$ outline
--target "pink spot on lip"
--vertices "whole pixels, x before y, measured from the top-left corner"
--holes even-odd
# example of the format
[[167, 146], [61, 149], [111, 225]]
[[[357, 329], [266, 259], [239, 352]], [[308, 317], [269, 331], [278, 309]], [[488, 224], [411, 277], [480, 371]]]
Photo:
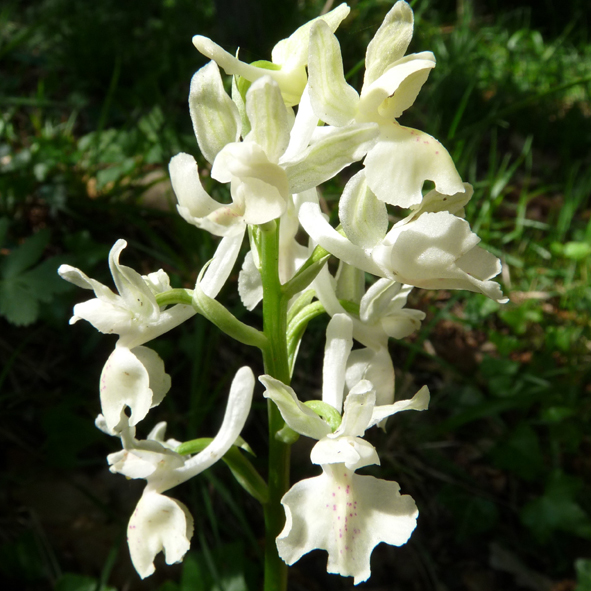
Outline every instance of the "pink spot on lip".
[[333, 505], [333, 511], [336, 511], [336, 505], [337, 504]]
[[427, 141], [422, 142], [425, 144], [429, 144], [429, 142]]

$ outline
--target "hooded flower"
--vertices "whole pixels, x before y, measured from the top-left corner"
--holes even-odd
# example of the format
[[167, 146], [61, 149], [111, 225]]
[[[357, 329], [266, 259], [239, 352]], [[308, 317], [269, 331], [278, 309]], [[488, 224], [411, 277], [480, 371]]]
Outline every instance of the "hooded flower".
[[312, 26], [310, 40], [309, 77], [309, 93], [314, 112], [322, 120], [333, 126], [346, 126], [356, 122], [374, 121], [380, 128], [379, 140], [369, 152], [365, 160], [367, 183], [379, 200], [402, 207], [409, 207], [422, 201], [421, 190], [425, 180], [432, 180], [439, 192], [449, 195], [463, 191], [463, 185], [450, 156], [438, 141], [423, 132], [399, 125], [396, 119], [413, 104], [430, 71], [435, 65], [435, 59], [431, 51], [403, 56], [412, 38], [413, 14], [409, 5], [401, 0], [390, 10], [367, 49], [365, 78], [360, 96], [345, 80], [340, 50], [337, 39], [324, 22], [318, 21]]
[[213, 60], [230, 75], [240, 76], [246, 80], [253, 82], [266, 75], [270, 75], [279, 86], [286, 105], [290, 107], [298, 104], [307, 81], [306, 66], [308, 61], [310, 29], [316, 22], [321, 21], [326, 24], [330, 31], [334, 32], [342, 21], [349, 14], [350, 8], [344, 3], [328, 13], [310, 21], [299, 28], [289, 37], [276, 44], [272, 51], [272, 62], [257, 62], [252, 65], [244, 63], [224, 50], [208, 38], [199, 35], [193, 36], [193, 43], [199, 52]]
[[[351, 126], [347, 128], [316, 128], [316, 121], [310, 116], [311, 110], [303, 107], [294, 122], [283, 102], [279, 88], [272, 78], [265, 76], [253, 83], [246, 96], [246, 110], [251, 128], [242, 141], [236, 141], [234, 131], [217, 144], [211, 175], [217, 181], [230, 184], [232, 203], [227, 205], [215, 201], [205, 191], [200, 182], [196, 162], [192, 156], [182, 153], [172, 159], [169, 168], [173, 187], [179, 203], [179, 212], [188, 222], [223, 237], [203, 280], [211, 286], [203, 291], [210, 297], [215, 297], [229, 275], [238, 255], [247, 224], [262, 224], [278, 218], [287, 211], [291, 194], [309, 189], [331, 178], [347, 165], [362, 158], [372, 144], [377, 132], [376, 125], [369, 123]], [[197, 73], [205, 79], [219, 79], [219, 73], [215, 64], [210, 64]], [[194, 118], [198, 138], [208, 136], [207, 118]], [[210, 103], [222, 102], [223, 93], [217, 93]], [[204, 84], [208, 88], [221, 86], [221, 82]]]
[[[250, 368], [245, 366], [238, 370], [232, 383], [225, 415], [220, 429], [210, 444], [201, 452], [191, 457], [178, 454], [174, 450], [179, 444], [174, 440], [164, 440], [166, 423], [159, 423], [150, 433], [147, 440], [135, 440], [135, 429], [129, 425], [120, 432], [123, 450], [107, 456], [111, 471], [122, 474], [129, 478], [142, 478], [148, 481], [142, 496], [130, 520], [128, 527], [128, 542], [132, 561], [139, 575], [144, 578], [154, 573], [154, 558], [160, 551], [164, 551], [166, 562], [170, 564], [181, 561], [189, 547], [193, 529], [193, 520], [187, 508], [181, 502], [161, 494], [204, 471], [220, 459], [236, 441], [244, 425], [250, 409], [254, 386], [254, 376]], [[100, 416], [96, 424], [104, 430], [113, 434]]]
[[94, 325], [100, 332], [120, 335], [115, 349], [108, 359], [101, 374], [100, 391], [102, 409], [109, 429], [122, 429], [126, 422], [125, 408], [131, 409], [130, 425], [135, 425], [144, 418], [150, 409], [160, 403], [170, 388], [170, 378], [164, 371], [164, 363], [154, 351], [141, 345], [174, 328], [195, 314], [192, 306], [176, 305], [169, 308], [159, 307], [155, 296], [171, 289], [168, 276], [161, 270], [144, 277], [132, 269], [119, 263], [119, 257], [126, 244], [125, 240], [118, 240], [110, 251], [109, 264], [118, 295], [106, 286], [87, 276], [81, 271], [68, 265], [62, 265], [58, 271], [61, 277], [80, 287], [94, 291], [96, 298], [76, 305], [70, 323], [83, 319]]
[[[501, 263], [495, 256], [478, 246], [480, 238], [470, 230], [469, 223], [452, 213], [462, 214], [464, 205], [473, 193], [471, 187], [467, 183], [463, 192], [449, 196], [433, 191], [426, 196], [424, 202], [414, 208], [409, 216], [393, 226], [387, 233], [379, 222], [371, 225], [372, 240], [365, 239], [365, 245], [358, 240], [359, 231], [349, 232], [351, 239], [332, 228], [320, 210], [317, 196], [311, 191], [298, 196], [299, 219], [303, 227], [316, 242], [343, 261], [364, 271], [405, 284], [428, 289], [463, 289], [481, 293], [501, 303], [506, 301], [498, 284], [490, 280], [501, 272]], [[363, 183], [363, 171], [348, 182], [359, 185], [358, 192], [365, 193], [369, 190]]]
[[[292, 389], [269, 376], [259, 378], [266, 388], [265, 395], [275, 402], [288, 426], [300, 433], [318, 440], [311, 453], [311, 461], [322, 466], [321, 476], [304, 480], [294, 485], [281, 499], [286, 512], [286, 525], [276, 540], [279, 554], [290, 566], [312, 549], [325, 549], [328, 553], [327, 572], [354, 577], [355, 585], [370, 577], [370, 556], [373, 549], [380, 542], [401, 546], [407, 541], [415, 527], [418, 513], [415, 503], [409, 495], [400, 495], [398, 483], [355, 474], [356, 469], [373, 464], [380, 464], [376, 449], [362, 438], [366, 430], [391, 415], [404, 410], [424, 410], [428, 407], [429, 395], [425, 386], [413, 398], [388, 405], [375, 406], [377, 392], [369, 380], [361, 380], [350, 390], [346, 398], [341, 422], [334, 432], [328, 421], [315, 414], [308, 406], [300, 402]], [[335, 384], [323, 382], [323, 402], [333, 408]], [[319, 413], [330, 415], [325, 409]]]

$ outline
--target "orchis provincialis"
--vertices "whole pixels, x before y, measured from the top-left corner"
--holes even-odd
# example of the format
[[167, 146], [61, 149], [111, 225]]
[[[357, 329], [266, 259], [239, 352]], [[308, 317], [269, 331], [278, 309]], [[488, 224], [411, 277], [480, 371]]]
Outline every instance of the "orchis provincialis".
[[80, 287], [94, 291], [96, 298], [75, 305], [70, 325], [81, 319], [87, 320], [102, 333], [119, 335], [115, 349], [108, 359], [102, 372], [100, 394], [103, 413], [109, 429], [121, 430], [127, 422], [124, 409], [130, 408], [129, 425], [134, 426], [145, 417], [150, 409], [160, 403], [170, 388], [170, 378], [164, 371], [164, 364], [156, 352], [141, 345], [177, 327], [197, 312], [193, 307], [180, 304], [167, 308], [158, 306], [156, 295], [171, 290], [168, 275], [162, 270], [143, 277], [134, 270], [119, 263], [120, 254], [127, 244], [124, 240], [118, 240], [110, 251], [109, 264], [112, 276], [119, 295], [112, 292], [110, 288], [91, 278], [78, 269], [67, 265], [61, 265], [58, 271], [61, 277]]
[[[231, 129], [217, 145], [211, 173], [212, 178], [223, 183], [229, 183], [233, 202], [229, 206], [218, 203], [207, 194], [201, 185], [196, 161], [191, 155], [180, 153], [172, 159], [169, 168], [173, 187], [179, 203], [179, 213], [190, 223], [223, 237], [203, 280], [212, 286], [204, 291], [211, 297], [215, 297], [226, 280], [236, 260], [247, 226], [264, 224], [281, 217], [287, 210], [291, 195], [315, 187], [336, 174], [346, 166], [363, 158], [377, 134], [377, 127], [371, 123], [351, 126], [347, 128], [316, 128], [316, 121], [303, 112], [295, 120], [283, 101], [279, 87], [271, 77], [264, 76], [253, 83], [246, 95], [246, 110], [250, 123], [250, 130], [243, 141], [236, 141], [240, 134], [240, 126]], [[198, 95], [207, 94], [210, 88], [215, 88], [215, 94], [210, 94], [208, 106], [218, 105], [217, 113], [230, 113], [224, 120], [236, 121], [237, 108], [224, 92], [218, 68], [213, 61], [195, 75], [191, 92]], [[212, 117], [199, 117], [195, 115], [193, 119], [198, 141], [202, 145], [205, 140], [199, 138], [212, 136], [209, 126]], [[222, 138], [228, 129], [222, 126], [217, 137]], [[197, 113], [206, 108], [196, 105], [192, 112]]]
[[199, 35], [193, 36], [193, 44], [202, 54], [218, 63], [227, 74], [238, 76], [250, 82], [257, 80], [265, 75], [271, 75], [280, 88], [286, 106], [293, 106], [299, 103], [307, 82], [306, 67], [308, 61], [310, 30], [315, 22], [323, 21], [333, 33], [350, 12], [350, 8], [345, 3], [341, 5], [324, 15], [310, 21], [298, 29], [288, 38], [283, 40], [276, 44], [272, 51], [272, 62], [260, 61], [250, 64], [245, 64], [224, 50], [208, 38]]
[[325, 549], [329, 553], [327, 572], [354, 577], [355, 585], [370, 577], [370, 556], [374, 547], [381, 542], [400, 546], [407, 541], [415, 527], [418, 513], [415, 503], [409, 495], [400, 495], [398, 484], [355, 474], [356, 469], [380, 462], [375, 448], [361, 437], [368, 428], [403, 410], [426, 410], [429, 400], [428, 388], [424, 387], [410, 400], [376, 406], [376, 388], [368, 379], [361, 379], [349, 391], [345, 398], [342, 419], [340, 415], [343, 402], [346, 368], [351, 348], [352, 322], [347, 316], [336, 314], [330, 322], [327, 332], [322, 399], [323, 404], [310, 407], [300, 401], [292, 388], [269, 376], [259, 378], [266, 388], [265, 396], [275, 401], [288, 426], [296, 432], [318, 440], [311, 453], [311, 461], [321, 466], [323, 471], [320, 476], [302, 481], [293, 486], [282, 499], [286, 512], [286, 524], [277, 541], [280, 556], [291, 565], [312, 549]]
[[[472, 187], [461, 180], [448, 152], [432, 137], [400, 125], [396, 119], [412, 105], [436, 61], [430, 52], [404, 56], [413, 34], [413, 12], [402, 0], [392, 7], [367, 49], [365, 78], [360, 94], [346, 83], [335, 31], [350, 9], [344, 4], [303, 26], [274, 47], [271, 62], [243, 63], [207, 38], [194, 36], [195, 47], [213, 60], [196, 72], [191, 82], [189, 108], [196, 140], [216, 182], [228, 184], [231, 202], [217, 202], [204, 190], [195, 158], [183, 152], [172, 158], [169, 169], [179, 214], [191, 225], [222, 238], [212, 259], [201, 268], [194, 290], [172, 289], [165, 271], [143, 276], [118, 262], [126, 242], [118, 240], [108, 258], [118, 295], [72, 266], [61, 266], [61, 277], [96, 294], [95, 299], [76, 305], [71, 323], [85, 318], [100, 331], [120, 335], [100, 377], [102, 414], [96, 425], [108, 434], [120, 437], [123, 449], [108, 456], [111, 471], [148, 481], [128, 527], [131, 561], [142, 578], [154, 572], [153, 558], [163, 549], [167, 563], [179, 562], [188, 550], [194, 522], [186, 506], [162, 493], [205, 470], [223, 456], [239, 483], [262, 504], [265, 517], [265, 591], [287, 591], [287, 566], [315, 548], [328, 550], [328, 572], [354, 577], [355, 585], [370, 576], [370, 556], [377, 543], [405, 544], [415, 527], [418, 513], [415, 502], [394, 482], [357, 474], [356, 469], [380, 463], [376, 449], [363, 438], [366, 430], [403, 410], [426, 410], [430, 394], [425, 386], [412, 399], [395, 401], [395, 372], [388, 348], [389, 338], [403, 339], [419, 328], [425, 314], [406, 305], [411, 288], [471, 290], [503, 303], [501, 289], [492, 279], [500, 272], [500, 261], [481, 247], [464, 216], [464, 207], [472, 196]], [[248, 416], [255, 375], [245, 366], [234, 377], [223, 425], [212, 442], [164, 440], [165, 423], [159, 423], [145, 440], [136, 440], [136, 427], [170, 390], [170, 379], [158, 354], [143, 345], [198, 313], [240, 342], [260, 349], [265, 369], [261, 377], [268, 405], [268, 482], [233, 447]], [[307, 322], [325, 311], [329, 316], [323, 366], [322, 401], [301, 402], [289, 384]], [[215, 298], [231, 276], [248, 232], [249, 245], [238, 281], [239, 296], [249, 311], [262, 302], [263, 330], [240, 321]], [[348, 165], [365, 159], [363, 169], [348, 180], [337, 207], [341, 226], [334, 229], [321, 209], [318, 187]], [[289, 486], [290, 446], [301, 434], [317, 440], [310, 457], [323, 473]], [[341, 261], [335, 278], [325, 265], [331, 254]], [[226, 91], [219, 67], [233, 76], [231, 97]], [[409, 210], [391, 225], [392, 206]], [[433, 180], [435, 189], [422, 195], [425, 180]], [[378, 277], [366, 288], [366, 272]]]
[[[145, 441], [135, 440], [135, 428], [127, 426], [120, 435], [124, 450], [108, 455], [111, 472], [122, 474], [128, 478], [141, 478], [147, 481], [143, 494], [130, 520], [127, 531], [129, 548], [133, 564], [142, 579], [154, 573], [153, 558], [163, 549], [168, 564], [180, 562], [190, 546], [190, 541], [193, 531], [193, 519], [186, 506], [162, 493], [186, 481], [207, 469], [220, 459], [237, 440], [249, 413], [254, 389], [254, 376], [251, 369], [245, 366], [238, 370], [231, 385], [226, 412], [220, 429], [209, 445], [201, 452], [191, 457], [179, 454], [175, 451], [181, 443], [174, 440], [163, 441], [167, 423], [159, 423], [150, 433]], [[104, 419], [100, 416], [97, 422], [100, 428]], [[109, 433], [107, 425], [104, 429]]]
[[335, 36], [321, 21], [313, 24], [310, 40], [309, 78], [310, 99], [315, 113], [322, 120], [334, 126], [349, 125], [353, 122], [375, 121], [380, 127], [380, 138], [364, 160], [368, 186], [381, 201], [402, 207], [409, 207], [421, 203], [423, 183], [431, 179], [441, 193], [451, 195], [464, 190], [461, 179], [447, 151], [436, 139], [422, 132], [399, 125], [395, 120], [413, 104], [431, 69], [435, 67], [435, 58], [430, 51], [403, 57], [412, 37], [413, 27], [413, 12], [405, 1], [398, 1], [390, 11], [367, 48], [365, 76], [360, 96], [345, 80], [339, 46]]

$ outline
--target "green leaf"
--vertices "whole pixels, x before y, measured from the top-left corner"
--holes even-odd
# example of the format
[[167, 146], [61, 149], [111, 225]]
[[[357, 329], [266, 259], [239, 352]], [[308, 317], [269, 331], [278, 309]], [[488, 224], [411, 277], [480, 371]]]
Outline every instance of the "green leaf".
[[50, 238], [50, 230], [44, 229], [30, 237], [21, 245], [12, 250], [9, 255], [5, 258], [0, 269], [0, 276], [6, 279], [10, 279], [20, 274], [30, 267], [40, 259], [47, 244]]
[[26, 326], [36, 321], [39, 313], [39, 301], [31, 291], [27, 282], [18, 277], [12, 281], [4, 281], [0, 282], [0, 315], [4, 316], [9, 322], [17, 326]]
[[580, 480], [556, 471], [551, 477], [543, 495], [526, 504], [521, 511], [521, 522], [528, 527], [539, 541], [544, 543], [550, 540], [553, 532], [557, 530], [564, 531], [591, 540], [591, 520], [589, 516], [576, 501], [575, 497], [582, 484]]

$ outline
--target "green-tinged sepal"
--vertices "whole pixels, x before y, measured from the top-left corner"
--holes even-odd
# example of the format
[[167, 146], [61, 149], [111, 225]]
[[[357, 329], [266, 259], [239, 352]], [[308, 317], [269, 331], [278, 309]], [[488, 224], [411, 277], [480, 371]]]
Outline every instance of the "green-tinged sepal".
[[[263, 479], [251, 463], [239, 450], [238, 446], [233, 445], [222, 458], [224, 462], [230, 469], [237, 481], [246, 491], [263, 504], [268, 503], [268, 487]], [[176, 452], [181, 455], [185, 455], [198, 453], [204, 450], [211, 442], [213, 438], [201, 438], [189, 441], [183, 443], [177, 447]]]

